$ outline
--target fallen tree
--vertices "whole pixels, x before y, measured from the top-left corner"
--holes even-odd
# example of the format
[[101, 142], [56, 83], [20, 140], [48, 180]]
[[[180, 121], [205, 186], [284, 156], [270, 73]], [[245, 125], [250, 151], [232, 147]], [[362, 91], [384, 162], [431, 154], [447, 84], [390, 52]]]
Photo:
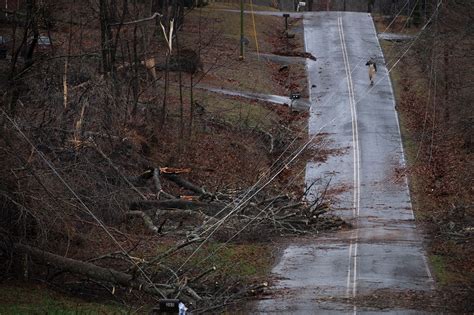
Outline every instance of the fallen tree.
[[[275, 231], [279, 233], [302, 234], [323, 230], [338, 228], [345, 225], [344, 221], [337, 217], [326, 215], [329, 210], [329, 205], [325, 199], [325, 195], [329, 184], [324, 187], [320, 195], [316, 197], [311, 201], [305, 200], [304, 194], [299, 198], [292, 198], [286, 194], [273, 196], [263, 191], [253, 195], [249, 198], [244, 196], [248, 194], [245, 190], [226, 191], [218, 192], [212, 195], [203, 188], [177, 174], [190, 173], [188, 169], [156, 168], [149, 171], [148, 179], [154, 178], [156, 189], [162, 191], [162, 185], [157, 183], [159, 174], [161, 177], [171, 181], [179, 186], [197, 194], [185, 199], [141, 200], [130, 202], [130, 215], [138, 216], [142, 218], [148, 230], [154, 232], [161, 231], [165, 224], [177, 223], [181, 230], [183, 222], [195, 222], [188, 226], [190, 232], [202, 231], [206, 225], [224, 224], [226, 230], [236, 232], [243, 226], [249, 226], [249, 228]], [[155, 227], [161, 219], [160, 228]], [[208, 203], [203, 201], [209, 197]]]
[[91, 263], [81, 261], [61, 256], [30, 246], [17, 243], [13, 245], [13, 251], [22, 254], [26, 254], [34, 261], [40, 264], [47, 265], [51, 265], [65, 272], [67, 272], [88, 277], [97, 281], [103, 281], [122, 286], [138, 289], [148, 293], [165, 297], [172, 292], [168, 289], [158, 289], [155, 284], [145, 281], [133, 275], [122, 272], [109, 268], [100, 267]]
[[[13, 252], [30, 257], [36, 263], [47, 266], [53, 266], [61, 271], [83, 276], [99, 282], [106, 282], [115, 286], [119, 285], [127, 288], [131, 288], [163, 298], [177, 297], [186, 302], [195, 302], [203, 299], [194, 290], [185, 283], [177, 282], [175, 284], [163, 283], [154, 283], [150, 275], [145, 272], [144, 269], [147, 263], [146, 261], [141, 261], [141, 268], [136, 261], [140, 259], [123, 254], [127, 259], [129, 263], [133, 265], [133, 274], [123, 272], [110, 268], [101, 267], [91, 263], [61, 256], [33, 247], [15, 242], [13, 245]], [[216, 270], [215, 267], [210, 270], [208, 270], [198, 278], [194, 279], [195, 282], [207, 274]], [[114, 255], [106, 255], [95, 260], [106, 258], [114, 258]], [[193, 243], [195, 240], [183, 244], [179, 249]], [[156, 264], [156, 260], [152, 262]], [[164, 255], [159, 258], [164, 258]]]

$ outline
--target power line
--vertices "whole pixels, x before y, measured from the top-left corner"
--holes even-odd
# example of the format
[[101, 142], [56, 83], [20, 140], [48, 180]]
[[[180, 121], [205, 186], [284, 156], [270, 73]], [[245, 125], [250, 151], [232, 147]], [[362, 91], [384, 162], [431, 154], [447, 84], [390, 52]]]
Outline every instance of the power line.
[[153, 282], [144, 271], [132, 258], [129, 254], [116, 239], [101, 220], [97, 217], [83, 201], [79, 196], [65, 180], [59, 173], [49, 160], [45, 157], [43, 153], [39, 150], [36, 147], [28, 137], [8, 114], [1, 107], [0, 109], [3, 114], [18, 132], [41, 158], [47, 165], [56, 176], [72, 195], [78, 200], [81, 205], [86, 211], [98, 224], [105, 232], [109, 237], [129, 260], [140, 271], [144, 277], [160, 295], [164, 298], [166, 297], [156, 286]]
[[402, 12], [406, 6], [407, 6], [410, 1], [411, 0], [407, 0], [403, 6], [395, 16], [389, 24], [382, 33], [385, 33], [391, 26]]
[[[258, 180], [246, 193], [244, 198], [225, 216], [205, 231], [204, 232], [209, 231], [213, 227], [215, 227], [213, 231], [207, 236], [203, 242], [201, 242], [197, 249], [190, 254], [185, 261], [177, 271], [181, 270], [184, 266], [200, 249], [220, 227], [223, 223], [239, 210], [243, 205], [249, 201], [271, 182], [292, 162], [304, 151], [309, 144], [313, 142], [315, 138], [319, 135], [319, 131], [323, 130], [326, 126], [330, 124], [338, 118], [344, 114], [342, 112], [337, 115], [331, 120], [324, 125], [307, 141], [303, 144], [288, 157], [282, 165], [280, 169], [276, 171], [276, 174], [271, 176], [271, 178], [267, 181], [259, 188], [248, 197], [247, 197], [253, 190], [255, 188], [262, 178], [266, 177], [267, 174], [271, 174], [272, 169], [265, 173], [265, 176]], [[362, 58], [350, 73], [350, 74], [358, 68], [362, 62]], [[345, 81], [343, 79], [339, 84], [338, 88], [330, 95], [334, 95], [338, 91], [341, 84]], [[332, 98], [330, 96], [325, 103], [329, 103]], [[226, 205], [219, 213], [224, 212], [222, 211], [228, 207]], [[293, 138], [295, 142], [299, 135]], [[309, 121], [306, 126], [307, 128]]]
[[[86, 211], [99, 225], [129, 259], [157, 291], [164, 297], [163, 293], [158, 290], [155, 285], [138, 264], [136, 264], [130, 256], [110, 232], [100, 219], [96, 216], [94, 214], [71, 187], [64, 179], [45, 156], [42, 152], [38, 150], [27, 136], [23, 132], [10, 116], [2, 109], [1, 109], [4, 115], [21, 135], [42, 159], [59, 179], [62, 183], [73, 195], [79, 202]], [[227, 215], [224, 218], [212, 233], [205, 240], [206, 242], [218, 228], [234, 213], [243, 205], [275, 179], [289, 164], [293, 162], [314, 139], [319, 134], [316, 133], [304, 144], [290, 155], [276, 173], [264, 184], [253, 193], [245, 202], [241, 202]], [[390, 73], [400, 60], [407, 53], [405, 52], [387, 73]], [[205, 242], [202, 242], [193, 254], [199, 250]], [[181, 269], [189, 260], [192, 256], [190, 256], [180, 268]], [[328, 124], [335, 120], [338, 117], [336, 117], [328, 123]], [[327, 124], [320, 128], [320, 130], [326, 127]], [[412, 46], [411, 44], [407, 50], [408, 51]], [[258, 187], [255, 184], [253, 188]], [[253, 189], [247, 191], [250, 193]], [[357, 65], [353, 71], [358, 67]], [[239, 233], [244, 230], [243, 228]]]
[[[271, 174], [273, 168], [284, 154], [296, 140], [298, 138], [302, 135], [300, 131], [294, 138], [293, 140], [287, 147], [284, 151], [270, 167], [268, 171], [264, 173], [264, 174], [244, 195], [241, 200], [242, 200], [256, 187], [262, 179], [266, 177], [269, 173]], [[351, 73], [357, 69], [364, 59], [362, 57], [360, 60], [351, 72]], [[391, 24], [402, 11], [408, 2], [407, 0], [407, 2], [398, 13], [394, 18], [390, 24]], [[219, 211], [217, 215], [221, 214], [223, 211], [227, 209], [230, 204], [229, 204]], [[343, 81], [342, 80], [337, 88], [332, 94], [333, 96], [339, 89], [339, 88]], [[329, 103], [329, 101], [331, 98], [330, 96], [325, 104]], [[234, 207], [240, 207], [240, 204], [238, 204]], [[221, 222], [218, 222], [213, 225], [219, 224]], [[306, 128], [309, 124], [309, 121], [306, 126]], [[209, 231], [210, 227], [205, 232]], [[234, 210], [230, 211], [233, 212]]]
[[[273, 176], [255, 193], [251, 196], [244, 202], [239, 203], [233, 210], [216, 224], [217, 226], [206, 238], [198, 247], [193, 253], [188, 256], [188, 257], [178, 270], [181, 270], [184, 266], [210, 238], [224, 222], [225, 220], [229, 218], [231, 214], [235, 213], [241, 206], [247, 202], [272, 181], [273, 181], [284, 168], [277, 172], [277, 174]], [[410, 50], [414, 43], [414, 40], [412, 43], [402, 55], [387, 72], [386, 76], [380, 79], [364, 94], [357, 100], [354, 106], [364, 99], [365, 96], [383, 80], [389, 77], [390, 73], [406, 54]], [[294, 151], [297, 153], [290, 160], [291, 163], [314, 139], [318, 134], [317, 132], [313, 137], [302, 146], [302, 150]], [[426, 29], [426, 27], [431, 21], [434, 15], [432, 15], [426, 24], [423, 26], [422, 31]], [[320, 128], [318, 132], [324, 128], [330, 123], [338, 117], [336, 117], [327, 124]], [[360, 59], [359, 63], [356, 66], [350, 73], [351, 74], [359, 65], [363, 59]], [[438, 9], [442, 1], [440, 0], [436, 9], [435, 14]], [[243, 229], [237, 233], [241, 233], [244, 229]], [[289, 164], [286, 162], [285, 166]], [[420, 33], [417, 38], [422, 34]], [[347, 78], [349, 74], [345, 77]], [[335, 94], [335, 92], [332, 93]]]

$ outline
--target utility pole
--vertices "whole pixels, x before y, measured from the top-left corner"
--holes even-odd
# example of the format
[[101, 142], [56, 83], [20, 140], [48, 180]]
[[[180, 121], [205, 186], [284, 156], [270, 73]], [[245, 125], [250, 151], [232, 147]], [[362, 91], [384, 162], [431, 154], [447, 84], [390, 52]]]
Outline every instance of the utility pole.
[[243, 60], [244, 58], [244, 4], [243, 0], [240, 0], [240, 53], [239, 60]]

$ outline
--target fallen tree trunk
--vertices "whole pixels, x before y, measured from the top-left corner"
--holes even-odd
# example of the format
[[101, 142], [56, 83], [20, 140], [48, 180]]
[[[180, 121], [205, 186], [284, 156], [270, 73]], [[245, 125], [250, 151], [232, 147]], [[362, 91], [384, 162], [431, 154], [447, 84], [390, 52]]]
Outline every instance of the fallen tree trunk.
[[226, 204], [216, 203], [208, 203], [196, 201], [191, 201], [179, 199], [172, 200], [143, 200], [135, 201], [130, 204], [130, 210], [140, 210], [163, 209], [171, 209], [194, 210], [202, 210], [207, 214], [211, 215], [216, 213], [223, 208]]
[[290, 51], [286, 50], [282, 51], [283, 50], [280, 50], [276, 51], [271, 52], [275, 55], [285, 56], [294, 57], [298, 57], [307, 58], [312, 60], [315, 61], [317, 60], [315, 56], [310, 53], [301, 51]]
[[129, 274], [112, 269], [97, 266], [93, 264], [61, 256], [26, 245], [16, 243], [13, 246], [15, 252], [27, 254], [35, 261], [40, 264], [47, 265], [52, 265], [63, 271], [88, 277], [97, 281], [103, 281], [120, 285], [126, 287], [130, 287], [144, 291], [148, 293], [161, 295], [165, 299], [167, 294], [172, 292], [172, 290], [165, 291], [157, 289], [155, 285], [140, 280]]
[[174, 221], [184, 218], [192, 218], [197, 219], [201, 221], [205, 221], [207, 223], [211, 223], [213, 224], [218, 222], [218, 219], [215, 218], [207, 215], [198, 211], [188, 210], [157, 210], [155, 213], [156, 218], [161, 218], [170, 219]]
[[197, 193], [201, 195], [210, 195], [209, 193], [205, 191], [206, 190], [190, 182], [175, 174], [169, 174], [163, 173], [162, 176], [174, 182], [178, 185], [193, 192]]

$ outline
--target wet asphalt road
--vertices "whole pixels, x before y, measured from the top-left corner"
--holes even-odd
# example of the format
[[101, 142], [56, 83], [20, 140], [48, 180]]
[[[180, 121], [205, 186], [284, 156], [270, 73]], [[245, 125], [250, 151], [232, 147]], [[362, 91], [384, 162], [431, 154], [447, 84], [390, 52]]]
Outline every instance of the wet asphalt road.
[[[313, 190], [315, 194], [331, 179], [331, 187], [339, 189], [340, 193], [333, 198], [333, 206], [336, 212], [354, 225], [354, 229], [336, 233], [288, 247], [273, 272], [281, 279], [274, 288], [276, 293], [273, 297], [259, 302], [257, 307], [258, 313], [321, 314], [367, 313], [418, 314], [423, 312], [406, 309], [402, 305], [394, 309], [381, 310], [357, 306], [351, 299], [373, 294], [378, 289], [398, 291], [415, 290], [425, 291], [433, 289], [433, 282], [426, 260], [420, 235], [415, 226], [407, 182], [403, 175], [404, 159], [392, 88], [371, 17], [364, 13], [342, 12], [316, 12], [304, 14], [304, 21], [306, 50], [317, 57], [317, 61], [307, 61], [311, 92], [311, 112], [309, 126], [309, 134], [323, 133], [330, 147], [337, 152], [323, 163], [308, 163], [306, 173], [307, 186], [316, 180]], [[370, 57], [376, 60], [378, 73], [373, 87], [369, 86], [368, 71], [365, 64]]]

